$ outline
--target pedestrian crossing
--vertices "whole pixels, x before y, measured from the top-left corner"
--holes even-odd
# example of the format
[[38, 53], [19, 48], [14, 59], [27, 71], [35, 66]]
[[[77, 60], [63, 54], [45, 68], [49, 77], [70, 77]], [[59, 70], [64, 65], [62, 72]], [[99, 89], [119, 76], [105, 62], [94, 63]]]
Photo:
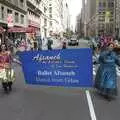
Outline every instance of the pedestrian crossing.
[[[93, 76], [95, 76], [97, 71], [96, 67], [97, 66], [93, 65]], [[120, 67], [116, 67], [117, 76], [119, 76], [120, 78]]]

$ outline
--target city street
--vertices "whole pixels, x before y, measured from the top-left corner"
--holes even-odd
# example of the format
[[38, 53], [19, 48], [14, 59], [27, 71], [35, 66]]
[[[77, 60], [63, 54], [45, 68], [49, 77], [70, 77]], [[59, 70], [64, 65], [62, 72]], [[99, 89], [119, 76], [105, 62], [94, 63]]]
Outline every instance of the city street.
[[[118, 66], [119, 62], [117, 55], [112, 52], [113, 49], [120, 56], [120, 0], [0, 0], [0, 82], [0, 120], [120, 120], [120, 66]], [[98, 91], [94, 87], [90, 88], [83, 88], [86, 87], [91, 87], [94, 83], [96, 76], [99, 86], [102, 90]], [[118, 96], [114, 99], [109, 98], [116, 94], [116, 71], [117, 73], [117, 78]], [[98, 63], [99, 54], [99, 50], [105, 50], [106, 50], [100, 58]], [[92, 57], [90, 49], [83, 49], [85, 48], [89, 48], [93, 49], [92, 54]], [[11, 89], [11, 86], [15, 77], [16, 79]], [[97, 75], [96, 74], [100, 64], [101, 65]], [[75, 86], [73, 87], [60, 87], [62, 86]], [[14, 55], [15, 59], [11, 59]], [[13, 68], [11, 70], [11, 62]], [[115, 64], [117, 69], [115, 71]]]
[[[90, 114], [92, 114], [89, 109], [88, 102], [90, 102], [88, 98], [86, 96], [87, 92], [84, 90], [79, 89], [81, 88], [71, 88], [55, 87], [35, 86], [27, 85], [25, 84], [23, 74], [21, 70], [21, 67], [17, 65], [14, 65], [17, 79], [13, 87], [13, 92], [7, 95], [3, 93], [2, 88], [0, 88], [0, 119], [3, 120], [97, 120], [119, 120], [120, 114], [119, 115], [120, 107], [120, 88], [119, 91], [119, 95], [116, 100], [109, 102], [99, 96], [92, 90], [90, 90], [90, 94], [92, 98], [92, 101], [96, 117], [96, 119], [91, 119]], [[80, 41], [79, 47], [88, 47], [88, 46], [86, 41]], [[119, 82], [118, 86], [119, 84], [120, 86], [120, 80]]]

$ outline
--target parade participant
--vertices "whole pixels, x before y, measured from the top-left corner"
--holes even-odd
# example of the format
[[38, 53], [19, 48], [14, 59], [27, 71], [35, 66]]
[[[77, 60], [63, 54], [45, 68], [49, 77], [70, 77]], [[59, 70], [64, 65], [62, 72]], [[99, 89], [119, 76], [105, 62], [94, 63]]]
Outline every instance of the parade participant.
[[23, 52], [24, 51], [27, 49], [27, 45], [25, 40], [23, 38], [19, 47], [19, 51]]
[[47, 47], [48, 45], [48, 50], [52, 50], [52, 47], [53, 41], [49, 39], [48, 40]]
[[62, 49], [66, 49], [66, 45], [67, 46], [65, 41], [64, 43], [63, 41], [63, 44]]
[[111, 100], [111, 98], [116, 96], [117, 94], [117, 82], [116, 77], [117, 79], [116, 68], [116, 64], [119, 65], [120, 65], [120, 62], [115, 52], [113, 51], [114, 45], [113, 43], [109, 43], [109, 44], [106, 50], [101, 53], [99, 59], [100, 67], [98, 69], [95, 80], [95, 87], [101, 95], [103, 95], [106, 99]]
[[118, 40], [116, 40], [114, 41], [115, 47], [119, 47], [119, 43]]
[[[15, 79], [15, 74], [13, 69], [11, 68], [12, 58], [11, 52], [8, 50], [6, 45], [5, 44], [1, 44], [0, 49], [0, 79], [2, 83], [2, 85], [4, 89], [5, 92], [7, 93], [11, 91], [12, 91], [12, 85]], [[17, 63], [21, 63], [19, 62], [16, 60], [16, 62], [13, 58], [13, 62], [14, 61]]]

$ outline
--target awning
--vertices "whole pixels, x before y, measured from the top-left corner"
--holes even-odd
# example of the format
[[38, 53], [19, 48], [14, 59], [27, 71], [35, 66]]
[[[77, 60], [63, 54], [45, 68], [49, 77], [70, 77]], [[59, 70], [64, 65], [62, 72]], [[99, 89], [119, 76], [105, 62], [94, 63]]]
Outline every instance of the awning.
[[0, 28], [0, 33], [3, 33], [4, 31], [4, 30], [1, 26]]
[[35, 33], [36, 31], [37, 30], [33, 27], [25, 27], [27, 28], [23, 27], [11, 27], [13, 28], [9, 28], [8, 30], [9, 34], [10, 32], [15, 33]]

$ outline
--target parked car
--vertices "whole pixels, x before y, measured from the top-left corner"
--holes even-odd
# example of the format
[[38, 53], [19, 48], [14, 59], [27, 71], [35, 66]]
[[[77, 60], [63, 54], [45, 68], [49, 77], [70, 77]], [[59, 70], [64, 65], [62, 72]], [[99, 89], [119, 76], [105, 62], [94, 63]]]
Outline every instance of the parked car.
[[79, 41], [77, 39], [73, 38], [69, 40], [68, 43], [69, 47], [71, 45], [77, 45], [78, 46], [79, 45]]

